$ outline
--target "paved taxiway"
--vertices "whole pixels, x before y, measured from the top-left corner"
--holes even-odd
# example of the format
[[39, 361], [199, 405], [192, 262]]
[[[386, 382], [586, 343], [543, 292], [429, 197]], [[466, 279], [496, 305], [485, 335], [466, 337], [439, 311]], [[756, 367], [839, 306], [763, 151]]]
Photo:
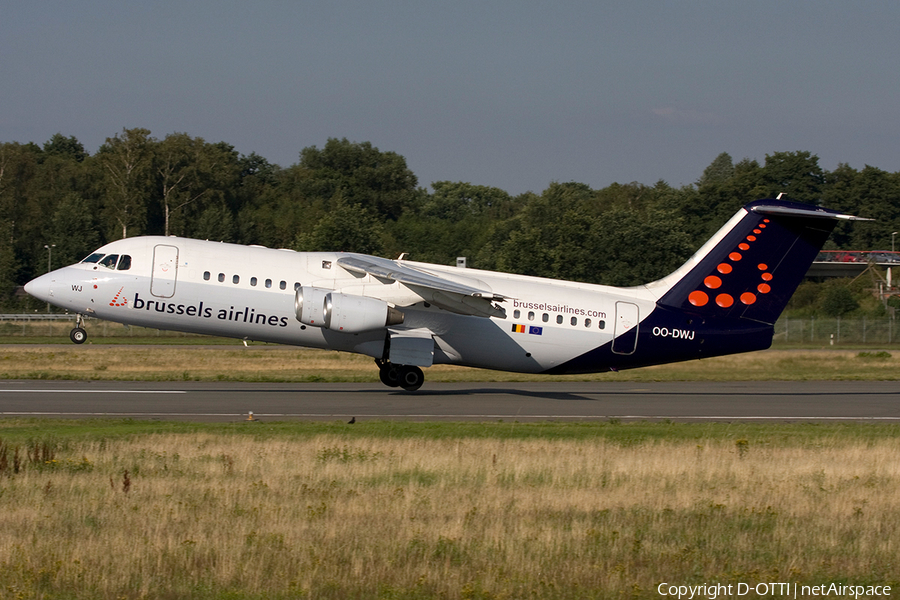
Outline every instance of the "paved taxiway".
[[245, 419], [249, 411], [262, 420], [332, 420], [343, 419], [448, 420], [600, 420], [614, 418], [627, 420], [738, 421], [861, 421], [900, 422], [900, 382], [677, 382], [655, 383], [614, 382], [462, 383], [428, 383], [416, 393], [407, 393], [375, 384], [313, 383], [265, 384], [193, 382], [176, 383], [0, 381], [0, 417], [47, 417], [62, 418], [119, 417], [204, 421], [232, 421]]

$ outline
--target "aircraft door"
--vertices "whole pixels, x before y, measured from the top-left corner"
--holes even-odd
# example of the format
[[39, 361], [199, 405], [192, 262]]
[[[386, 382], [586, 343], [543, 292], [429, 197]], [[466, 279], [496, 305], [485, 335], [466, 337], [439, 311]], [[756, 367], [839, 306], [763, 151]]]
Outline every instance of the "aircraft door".
[[150, 291], [152, 295], [164, 298], [169, 298], [173, 296], [175, 292], [179, 250], [175, 246], [159, 244], [154, 247], [153, 258], [153, 266]]
[[616, 302], [616, 313], [614, 329], [614, 337], [612, 347], [612, 352], [618, 354], [629, 355], [635, 352], [638, 339], [639, 319], [639, 310], [637, 305], [627, 302]]

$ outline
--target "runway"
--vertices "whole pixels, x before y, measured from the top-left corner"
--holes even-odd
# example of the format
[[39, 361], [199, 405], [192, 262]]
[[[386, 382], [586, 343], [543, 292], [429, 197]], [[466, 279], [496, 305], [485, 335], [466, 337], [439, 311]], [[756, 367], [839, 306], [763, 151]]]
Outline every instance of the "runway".
[[250, 411], [259, 420], [323, 420], [358, 419], [438, 421], [547, 420], [591, 421], [596, 420], [750, 421], [767, 422], [842, 421], [900, 422], [900, 384], [896, 382], [674, 382], [656, 383], [610, 382], [482, 383], [430, 383], [414, 394], [374, 384], [326, 383], [282, 383], [180, 382], [176, 383], [47, 381], [4, 381], [0, 383], [0, 417], [94, 418], [99, 417], [218, 422], [244, 420]]

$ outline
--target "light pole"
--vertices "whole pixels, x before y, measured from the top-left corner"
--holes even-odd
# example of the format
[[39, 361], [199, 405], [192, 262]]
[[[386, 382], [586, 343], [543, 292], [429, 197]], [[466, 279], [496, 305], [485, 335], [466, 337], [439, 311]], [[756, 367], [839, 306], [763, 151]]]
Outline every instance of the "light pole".
[[[56, 246], [54, 243], [49, 245], [45, 244], [44, 248], [48, 250], [48, 267], [47, 272], [50, 273], [51, 269], [52, 248]], [[50, 304], [48, 301], [47, 306], [47, 312], [50, 313]]]
[[895, 231], [896, 232], [892, 232], [891, 237], [892, 235], [892, 240], [891, 251], [894, 252], [895, 248], [894, 241], [895, 243], [895, 236], [899, 233]]

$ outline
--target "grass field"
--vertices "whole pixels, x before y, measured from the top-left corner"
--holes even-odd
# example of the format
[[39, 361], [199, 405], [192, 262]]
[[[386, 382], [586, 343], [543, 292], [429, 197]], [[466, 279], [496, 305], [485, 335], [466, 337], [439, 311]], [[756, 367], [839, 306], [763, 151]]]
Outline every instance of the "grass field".
[[118, 421], [75, 421], [0, 420], [0, 597], [55, 598], [652, 598], [659, 583], [692, 584], [776, 581], [815, 585], [835, 581], [871, 585], [898, 584], [898, 545], [900, 538], [900, 439], [895, 425], [819, 425], [476, 423], [461, 424], [371, 423], [298, 423], [209, 425]]
[[[0, 345], [0, 379], [151, 380], [212, 380], [304, 382], [315, 381], [378, 382], [378, 371], [372, 359], [364, 356], [272, 345], [253, 345], [246, 347], [234, 342], [230, 345], [201, 346], [157, 345]], [[613, 373], [549, 378], [545, 376], [515, 374], [445, 365], [439, 365], [426, 369], [426, 381], [542, 381], [565, 380], [620, 381], [729, 380], [900, 380], [900, 353], [874, 350], [775, 350], [692, 361]]]
[[[900, 460], [900, 426], [629, 423], [264, 423], [202, 424], [150, 422], [0, 419], [0, 598], [92, 599], [97, 598], [326, 598], [458, 599], [545, 598], [658, 598], [658, 584], [789, 582], [900, 586]], [[288, 381], [377, 381], [377, 368], [367, 357], [267, 345], [164, 346], [98, 345], [0, 346], [0, 378]], [[446, 366], [428, 368], [428, 381], [621, 380], [898, 379], [898, 357], [873, 350], [778, 350], [589, 376], [547, 378]]]

